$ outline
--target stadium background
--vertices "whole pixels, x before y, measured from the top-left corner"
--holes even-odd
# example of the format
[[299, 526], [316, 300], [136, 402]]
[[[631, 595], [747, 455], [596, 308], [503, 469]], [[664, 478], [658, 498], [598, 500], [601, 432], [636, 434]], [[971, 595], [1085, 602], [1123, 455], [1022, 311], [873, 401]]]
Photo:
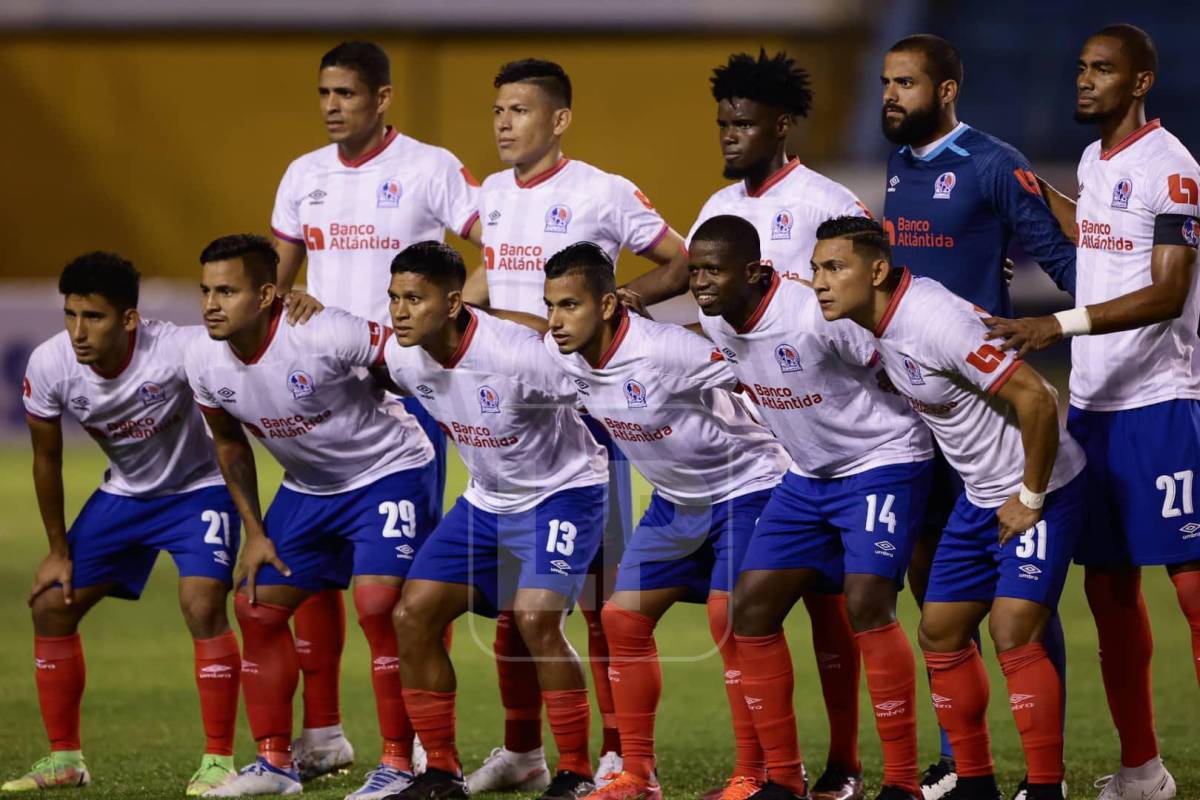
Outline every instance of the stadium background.
[[[18, 385], [30, 349], [61, 326], [53, 278], [69, 257], [90, 249], [113, 249], [131, 258], [145, 274], [144, 312], [196, 323], [194, 285], [198, 250], [216, 234], [266, 230], [277, 182], [290, 159], [325, 143], [315, 101], [316, 62], [323, 51], [344, 38], [371, 37], [390, 51], [396, 95], [389, 121], [405, 133], [452, 149], [479, 179], [499, 169], [490, 129], [491, 79], [501, 62], [531, 54], [560, 61], [573, 77], [576, 101], [566, 153], [634, 179], [681, 234], [722, 180], [707, 75], [733, 51], [784, 48], [812, 72], [815, 110], [798, 128], [791, 149], [807, 163], [849, 185], [875, 212], [881, 211], [887, 144], [879, 132], [878, 67], [888, 42], [919, 29], [944, 34], [959, 46], [967, 68], [959, 118], [1017, 145], [1061, 190], [1074, 189], [1074, 161], [1094, 133], [1070, 122], [1075, 56], [1086, 34], [1107, 22], [1130, 21], [1147, 28], [1159, 44], [1160, 72], [1148, 109], [1195, 151], [1200, 145], [1200, 114], [1194, 109], [1193, 45], [1199, 13], [1192, 3], [1040, 2], [816, 0], [747, 0], [724, 4], [674, 0], [586, 3], [521, 0], [442, 3], [294, 0], [109, 0], [6, 0], [0, 7], [0, 64], [6, 84], [0, 217], [5, 234], [0, 264], [0, 712], [0, 775], [18, 774], [46, 748], [34, 692], [25, 590], [45, 547], [30, 477]], [[84, 707], [84, 744], [96, 781], [92, 797], [156, 797], [178, 793], [194, 765], [200, 735], [188, 640], [174, 601], [174, 569], [163, 558], [141, 604], [104, 603], [83, 625], [90, 680]], [[659, 718], [661, 771], [668, 797], [694, 796], [721, 778], [732, 756], [719, 670], [699, 608], [682, 608], [667, 615], [659, 644], [666, 657], [664, 704]], [[1193, 733], [1198, 701], [1186, 629], [1164, 574], [1155, 570], [1145, 578], [1157, 641], [1155, 680], [1162, 748], [1180, 781], [1180, 797], [1200, 797], [1200, 744]], [[1093, 778], [1115, 768], [1117, 752], [1096, 664], [1095, 635], [1076, 574], [1063, 601], [1071, 661], [1068, 725], [1068, 780], [1081, 796]], [[461, 679], [459, 715], [463, 756], [474, 765], [500, 740], [501, 717], [489, 655], [490, 623], [473, 618], [460, 623], [454, 651]], [[365, 645], [351, 621], [343, 679], [345, 724], [365, 768], [377, 749]], [[797, 663], [797, 709], [810, 768], [819, 770], [827, 735], [802, 611], [788, 625]], [[96, 448], [76, 437], [68, 447], [66, 479], [69, 517], [80, 507], [104, 467]], [[1019, 777], [1020, 753], [997, 670], [993, 670], [993, 730], [999, 767], [1010, 782]], [[1062, 307], [1066, 299], [1019, 252], [1014, 294], [1022, 312]], [[860, 735], [868, 776], [879, 776], [878, 748], [865, 692]], [[1064, 350], [1037, 360], [1066, 394]], [[920, 702], [923, 759], [935, 756], [930, 709]], [[315, 796], [340, 797], [353, 786], [348, 776], [319, 784]], [[262, 493], [269, 498], [280, 475], [268, 458], [260, 458]], [[647, 265], [627, 254], [618, 268], [626, 279]], [[239, 732], [239, 763], [254, 749], [243, 724]], [[915, 630], [912, 603], [902, 600], [908, 630]], [[478, 252], [451, 237], [472, 264]], [[575, 641], [583, 645], [579, 620], [570, 621]], [[465, 480], [456, 463], [451, 492]]]

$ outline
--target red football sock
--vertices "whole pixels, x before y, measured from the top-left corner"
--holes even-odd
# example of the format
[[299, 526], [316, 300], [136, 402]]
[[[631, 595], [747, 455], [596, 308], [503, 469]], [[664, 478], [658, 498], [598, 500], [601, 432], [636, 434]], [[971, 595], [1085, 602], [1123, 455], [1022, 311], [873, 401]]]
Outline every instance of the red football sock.
[[456, 692], [438, 692], [404, 688], [402, 694], [410, 719], [426, 750], [428, 766], [458, 775], [462, 773], [455, 742], [455, 706]]
[[241, 677], [246, 710], [252, 734], [258, 745], [258, 752], [276, 767], [287, 768], [291, 766], [290, 743], [291, 739], [293, 699], [299, 678], [298, 658], [288, 621], [293, 612], [285, 607], [260, 602], [252, 606], [245, 595], [238, 593], [235, 599], [235, 612], [242, 632], [243, 654]]
[[231, 630], [215, 637], [194, 640], [196, 681], [200, 699], [201, 713], [206, 736], [206, 754], [232, 756], [237, 713], [241, 666], [241, 661], [237, 638]]
[[725, 688], [730, 708], [735, 744], [735, 761], [733, 775], [751, 777], [758, 781], [765, 781], [765, 765], [763, 751], [758, 741], [753, 719], [745, 701], [742, 686], [742, 675], [738, 657], [738, 651], [728, 614], [729, 594], [713, 594], [708, 597], [707, 608], [711, 635], [718, 647], [723, 663]]
[[1062, 688], [1058, 674], [1042, 643], [1033, 643], [999, 653], [998, 658], [1007, 681], [1010, 703], [1025, 754], [1029, 782], [1036, 784], [1060, 784], [1063, 778]]
[[592, 674], [598, 707], [601, 713], [603, 739], [601, 749], [602, 753], [611, 751], [623, 755], [615, 712], [614, 694], [609, 679], [609, 645], [601, 618], [601, 612], [597, 610], [580, 609], [587, 624], [589, 668]]
[[1150, 666], [1153, 648], [1153, 641], [1148, 615], [1140, 589], [1141, 577], [1139, 572], [1102, 573], [1089, 571], [1085, 573], [1085, 592], [1097, 627], [1101, 671], [1111, 716], [1120, 738], [1122, 766], [1137, 767], [1159, 754], [1155, 730]]
[[499, 681], [500, 694], [505, 713], [504, 748], [512, 752], [523, 753], [542, 747], [541, 709], [542, 699], [535, 663], [517, 627], [511, 611], [502, 611], [497, 619], [496, 633], [493, 646]]
[[883, 753], [883, 784], [899, 787], [916, 796], [920, 796], [917, 759], [917, 736], [915, 702], [916, 669], [914, 655], [908, 638], [897, 621], [888, 625], [859, 633], [857, 638], [864, 660], [868, 685]]
[[1198, 681], [1200, 681], [1200, 572], [1180, 572], [1171, 577], [1177, 591], [1177, 597], [1181, 608], [1190, 626], [1193, 656], [1193, 664], [1195, 668]]
[[794, 676], [790, 652], [783, 631], [766, 636], [758, 637], [735, 636], [738, 657], [741, 668], [744, 699], [753, 719], [758, 739], [762, 747], [769, 780], [789, 788], [797, 795], [806, 796], [807, 788], [803, 773], [793, 703]]
[[582, 688], [542, 692], [550, 727], [559, 752], [557, 771], [569, 770], [579, 775], [590, 778], [593, 774], [589, 750], [590, 704], [587, 690]]
[[986, 714], [989, 697], [989, 685], [985, 667], [978, 649], [972, 644], [962, 650], [950, 653], [924, 652], [925, 662], [929, 673], [934, 705], [939, 723], [948, 734], [959, 777], [980, 777], [994, 774], [994, 766], [990, 750], [990, 737], [987, 725]]
[[392, 622], [392, 612], [401, 595], [401, 588], [381, 584], [367, 583], [354, 586], [353, 590], [359, 623], [368, 641], [372, 664], [371, 678], [375, 697], [379, 725], [383, 740], [383, 763], [388, 766], [410, 772], [414, 731], [403, 701], [399, 664], [397, 638]]
[[334, 588], [314, 593], [295, 609], [295, 634], [300, 670], [304, 673], [303, 700], [305, 728], [319, 728], [340, 724], [339, 686], [341, 657], [345, 643], [346, 615], [342, 590]]
[[860, 654], [854, 632], [850, 624], [844, 594], [809, 593], [802, 597], [809, 613], [820, 681], [830, 727], [829, 762], [843, 766], [855, 772], [862, 771], [858, 753], [859, 688], [860, 680]]
[[35, 676], [42, 717], [53, 751], [80, 751], [80, 710], [86, 675], [85, 663], [79, 633], [67, 636], [53, 637], [34, 636]]
[[657, 706], [662, 695], [662, 676], [654, 637], [655, 619], [621, 608], [610, 602], [603, 607], [602, 618], [611, 651], [612, 692], [616, 705], [616, 719], [625, 748], [623, 755], [623, 770], [648, 781], [653, 775], [655, 767], [654, 729]]

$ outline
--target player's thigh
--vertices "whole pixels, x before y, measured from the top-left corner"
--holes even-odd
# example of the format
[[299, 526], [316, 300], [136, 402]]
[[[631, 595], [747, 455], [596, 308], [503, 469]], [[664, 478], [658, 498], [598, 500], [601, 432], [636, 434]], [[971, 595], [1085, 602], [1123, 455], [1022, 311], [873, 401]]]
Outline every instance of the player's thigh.
[[231, 587], [233, 580], [233, 571], [240, 544], [240, 518], [230, 495], [224, 484], [202, 488], [165, 498], [159, 524], [149, 543], [157, 549], [167, 551], [173, 559], [181, 579], [192, 578], [206, 578]]
[[682, 600], [687, 596], [689, 588], [681, 587], [640, 591], [616, 591], [608, 601], [618, 608], [645, 616], [656, 621], [660, 619], [673, 604]]
[[97, 603], [112, 591], [114, 584], [99, 584], [73, 590], [71, 602], [67, 604], [63, 589], [59, 586], [52, 587], [34, 598], [31, 609], [35, 636], [70, 636], [75, 632], [80, 621]]
[[165, 528], [173, 525], [170, 498], [139, 498], [115, 495], [98, 490], [93, 493], [68, 530], [67, 541], [72, 564], [72, 586], [75, 591], [85, 588], [103, 586], [107, 594], [124, 599], [139, 599], [150, 576], [158, 551], [153, 539]]
[[465, 595], [470, 603], [468, 610], [486, 616], [495, 617], [499, 610], [498, 583], [499, 560], [498, 533], [498, 515], [478, 508], [461, 496], [438, 524], [418, 552], [407, 574], [406, 587], [417, 581], [440, 584], [451, 584], [467, 588]]
[[467, 584], [417, 578], [411, 578], [405, 581], [399, 602], [393, 612], [393, 619], [400, 642], [440, 640], [443, 636], [446, 626], [471, 609], [473, 604], [478, 602], [473, 596], [476, 592], [475, 588]]
[[993, 603], [989, 617], [989, 633], [999, 654], [1021, 646], [1042, 641], [1047, 623], [1053, 611], [1049, 607], [1034, 601], [1009, 597], [997, 597]]
[[934, 470], [932, 459], [913, 463], [883, 466], [863, 472], [840, 481], [843, 490], [830, 497], [827, 506], [830, 523], [841, 532], [845, 574], [874, 575], [902, 585], [913, 548], [925, 516], [925, 509]]
[[980, 623], [988, 613], [991, 606], [990, 602], [971, 601], [957, 602], [941, 602], [928, 599], [922, 608], [918, 637], [921, 649], [932, 652], [955, 652], [972, 645], [972, 638]]
[[406, 578], [422, 547], [431, 535], [437, 523], [430, 513], [431, 499], [436, 491], [436, 465], [432, 461], [427, 465], [386, 475], [356, 492], [359, 496], [348, 513], [339, 534], [353, 544], [353, 574], [391, 577], [400, 580]]

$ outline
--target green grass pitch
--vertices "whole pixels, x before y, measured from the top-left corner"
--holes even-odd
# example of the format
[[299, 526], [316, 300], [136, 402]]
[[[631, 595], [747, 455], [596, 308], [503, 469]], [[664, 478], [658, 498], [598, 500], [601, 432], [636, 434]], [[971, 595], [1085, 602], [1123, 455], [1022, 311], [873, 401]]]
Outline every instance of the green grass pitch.
[[[94, 798], [159, 798], [180, 796], [204, 746], [192, 673], [192, 647], [177, 607], [174, 569], [168, 557], [161, 558], [141, 602], [105, 601], [82, 624], [89, 680], [83, 708], [83, 743], [94, 783], [89, 789], [58, 794]], [[0, 453], [0, 528], [0, 768], [0, 779], [19, 775], [47, 750], [34, 688], [31, 630], [25, 598], [35, 567], [46, 548], [32, 489], [27, 448], [13, 444]], [[719, 660], [713, 652], [702, 607], [681, 605], [668, 614], [659, 628], [659, 652], [673, 658], [664, 663], [664, 696], [658, 719], [660, 776], [668, 798], [695, 797], [724, 778], [732, 762], [732, 744]], [[1155, 675], [1157, 721], [1162, 749], [1178, 781], [1180, 798], [1200, 798], [1200, 740], [1195, 731], [1200, 708], [1187, 628], [1163, 570], [1147, 571], [1145, 589], [1156, 633]], [[1077, 570], [1068, 584], [1062, 607], [1070, 658], [1066, 767], [1073, 797], [1095, 797], [1091, 781], [1117, 767], [1117, 739], [1111, 727], [1098, 670], [1095, 638]], [[459, 747], [468, 770], [501, 741], [502, 719], [490, 653], [493, 625], [482, 618], [465, 618], [457, 624], [453, 655], [459, 677]], [[316, 798], [339, 798], [356, 788], [379, 754], [366, 644], [351, 615], [342, 679], [343, 722], [359, 758], [354, 772], [309, 784], [304, 794]], [[796, 706], [802, 743], [812, 774], [822, 770], [827, 733], [803, 607], [799, 607], [787, 625], [796, 665]], [[992, 677], [991, 719], [995, 754], [1006, 794], [1020, 778], [1023, 763], [1002, 680], [989, 645], [986, 657]], [[99, 480], [104, 464], [98, 449], [82, 444], [68, 448], [66, 474], [68, 517], [73, 516]], [[880, 756], [864, 686], [860, 722], [862, 755], [872, 797], [878, 786]], [[938, 746], [923, 681], [918, 690], [922, 765], [935, 758]], [[237, 740], [237, 763], [246, 763], [255, 752], [243, 714]], [[271, 495], [280, 472], [268, 458], [259, 457], [264, 495]], [[912, 635], [916, 618], [911, 596], [901, 595], [903, 622]], [[587, 647], [581, 619], [571, 618], [568, 631], [582, 653]], [[461, 466], [455, 462], [449, 491], [458, 491], [464, 482]], [[645, 484], [637, 485], [641, 507], [649, 500]], [[595, 748], [599, 740], [599, 714], [593, 711]]]

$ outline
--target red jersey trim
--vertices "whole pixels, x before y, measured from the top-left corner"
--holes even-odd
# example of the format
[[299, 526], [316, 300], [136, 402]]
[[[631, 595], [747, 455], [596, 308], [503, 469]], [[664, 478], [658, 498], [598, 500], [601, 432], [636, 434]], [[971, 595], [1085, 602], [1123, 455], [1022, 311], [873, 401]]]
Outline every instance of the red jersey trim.
[[1020, 358], [1016, 358], [1010, 364], [995, 380], [986, 391], [990, 395], [996, 395], [1012, 376], [1024, 363]]
[[518, 188], [525, 189], [531, 188], [547, 181], [563, 170], [571, 160], [563, 157], [553, 166], [547, 170], [524, 181], [520, 180], [516, 175], [515, 168], [513, 174], [514, 181]]
[[1140, 139], [1151, 132], [1161, 127], [1161, 118], [1155, 118], [1128, 135], [1110, 150], [1101, 152], [1100, 160], [1108, 160]]
[[638, 255], [642, 255], [654, 249], [665, 237], [671, 228], [668, 223], [664, 222], [663, 226], [649, 244], [635, 253]]
[[756, 191], [751, 191], [746, 185], [747, 196], [754, 198], [760, 197], [771, 188], [782, 180], [801, 164], [799, 157], [792, 157], [786, 164], [766, 179], [763, 183]]
[[457, 366], [465, 355], [475, 334], [478, 325], [476, 313], [466, 306], [466, 311], [470, 316], [470, 320], [457, 348], [448, 361], [441, 365], [447, 369], [452, 369]]
[[107, 380], [115, 379], [121, 375], [129, 365], [133, 358], [136, 346], [137, 334], [136, 328], [128, 334], [128, 345], [126, 355], [123, 361], [113, 373], [107, 374], [91, 366], [94, 373]]
[[276, 238], [295, 244], [303, 246], [305, 243], [303, 239], [289, 235], [274, 227], [271, 228], [271, 229]]
[[740, 335], [744, 335], [750, 333], [761, 320], [767, 309], [771, 300], [776, 292], [782, 281], [777, 272], [772, 269], [770, 284], [766, 293], [751, 316], [742, 327], [735, 331]]
[[467, 239], [471, 229], [480, 216], [478, 211], [473, 212], [459, 232], [459, 236], [464, 239]]
[[257, 363], [265, 353], [274, 338], [282, 317], [283, 309], [283, 301], [277, 298], [273, 305], [271, 323], [267, 335], [256, 351], [248, 358], [243, 359], [231, 346], [230, 349], [238, 359], [247, 365], [252, 365]]
[[362, 166], [383, 152], [398, 136], [398, 132], [391, 126], [385, 127], [385, 135], [381, 143], [376, 147], [353, 160], [347, 160], [341, 155], [340, 148], [338, 152], [338, 159], [343, 166], [353, 168], [357, 168]]
[[374, 368], [385, 364], [385, 352], [388, 341], [394, 337], [394, 332], [391, 327], [381, 326], [382, 331], [381, 340], [376, 357], [373, 363]]
[[882, 337], [895, 314], [899, 304], [912, 283], [912, 273], [905, 267], [899, 284], [873, 333], [878, 338]]
[[621, 317], [617, 330], [609, 346], [601, 356], [594, 368], [599, 369], [605, 368], [609, 362], [615, 355], [627, 334], [630, 325], [628, 312], [623, 309], [620, 311]]

